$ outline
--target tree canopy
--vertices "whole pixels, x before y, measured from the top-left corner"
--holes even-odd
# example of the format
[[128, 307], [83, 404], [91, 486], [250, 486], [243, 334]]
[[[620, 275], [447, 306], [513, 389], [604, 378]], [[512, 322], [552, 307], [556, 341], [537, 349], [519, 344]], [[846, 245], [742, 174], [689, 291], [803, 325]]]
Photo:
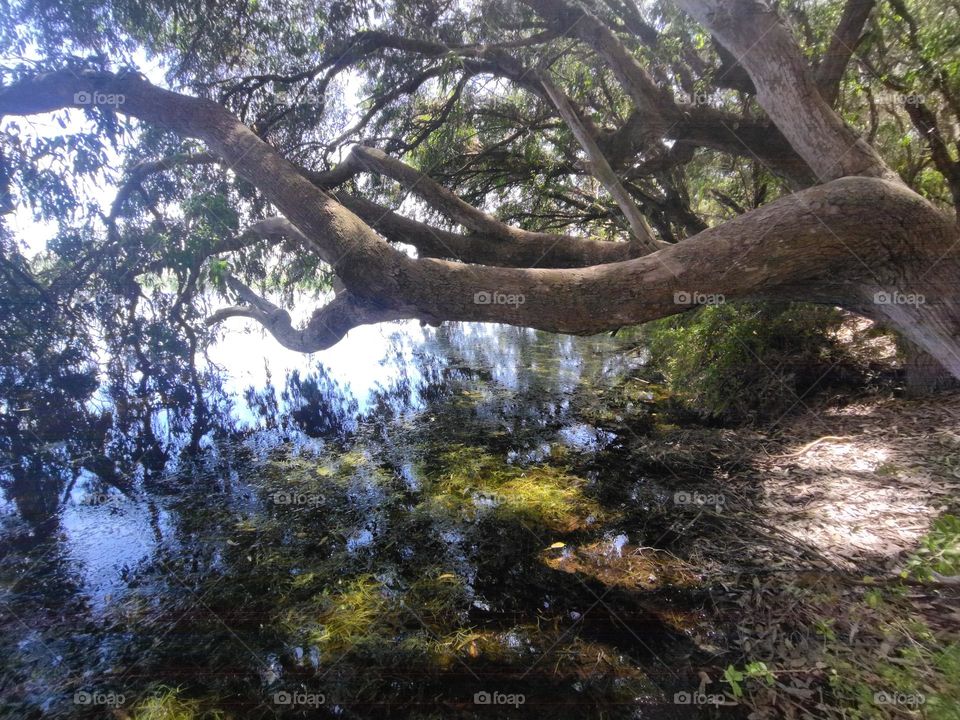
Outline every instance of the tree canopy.
[[[92, 333], [131, 353], [133, 366], [197, 354], [225, 319], [253, 317], [287, 347], [308, 352], [331, 346], [355, 325], [399, 318], [498, 321], [578, 334], [607, 330], [687, 310], [702, 296], [782, 298], [841, 305], [889, 324], [957, 375], [956, 210], [960, 205], [960, 6], [947, 0], [811, 2], [572, 0], [449, 2], [92, 2], [30, 0], [5, 4], [2, 11], [2, 205], [56, 224], [56, 236], [34, 257], [8, 230], [2, 239], [3, 301], [57, 319], [67, 344]], [[37, 114], [56, 120], [63, 132], [34, 125]], [[289, 311], [316, 308], [304, 325], [293, 321]], [[10, 312], [6, 324], [32, 323], [28, 315]], [[141, 70], [164, 75], [160, 84], [148, 81]]]

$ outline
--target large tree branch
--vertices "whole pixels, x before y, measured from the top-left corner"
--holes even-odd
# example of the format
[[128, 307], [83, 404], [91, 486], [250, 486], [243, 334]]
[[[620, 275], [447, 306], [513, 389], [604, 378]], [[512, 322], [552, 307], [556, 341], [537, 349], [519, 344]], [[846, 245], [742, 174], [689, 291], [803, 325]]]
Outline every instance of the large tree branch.
[[[900, 183], [864, 178], [845, 178], [783, 198], [651, 255], [613, 264], [568, 270], [488, 268], [428, 259], [417, 261], [398, 274], [397, 294], [362, 313], [350, 308], [340, 317], [329, 305], [322, 310], [324, 322], [340, 328], [352, 322], [375, 322], [385, 316], [415, 318], [430, 322], [445, 320], [496, 321], [560, 332], [588, 334], [676, 314], [710, 298], [721, 301], [739, 298], [776, 298], [838, 304], [893, 325], [960, 377], [960, 355], [956, 354], [960, 304], [955, 281], [960, 269], [956, 229], [951, 221]], [[304, 351], [322, 350], [336, 334], [296, 332], [297, 348]], [[281, 327], [282, 342], [293, 346], [287, 319], [276, 319], [269, 307], [256, 309], [269, 316], [271, 333]], [[910, 304], [883, 301], [877, 293], [926, 295], [926, 302]]]
[[471, 206], [454, 193], [415, 168], [374, 148], [356, 145], [345, 159], [329, 172], [312, 174], [311, 178], [316, 185], [325, 188], [337, 187], [360, 172], [370, 172], [391, 178], [416, 195], [429, 205], [470, 230], [506, 240], [516, 237], [515, 229], [501, 222], [491, 215]]
[[[361, 220], [338, 204], [306, 178], [300, 171], [221, 106], [211, 101], [187, 96], [159, 88], [132, 74], [116, 75], [100, 72], [75, 73], [71, 71], [59, 71], [35, 77], [0, 90], [0, 115], [42, 113], [66, 107], [82, 107], [100, 97], [110, 103], [105, 109], [120, 112], [163, 126], [179, 135], [201, 139], [224, 164], [259, 188], [276, 207], [304, 233], [314, 250], [330, 260], [336, 274], [363, 294], [374, 297], [392, 289], [391, 268], [410, 259], [379, 239]], [[368, 264], [365, 270], [344, 261], [352, 256], [362, 256]]]
[[[581, 267], [625, 260], [644, 254], [636, 245], [595, 240], [576, 236], [527, 231], [509, 226], [482, 212], [477, 218], [479, 223], [491, 223], [488, 228], [480, 227], [469, 234], [456, 233], [410, 219], [367, 199], [342, 192], [333, 192], [334, 198], [391, 241], [413, 245], [421, 257], [442, 258], [477, 264], [510, 267]], [[408, 181], [413, 177], [420, 177], [412, 185], [421, 187], [429, 198], [432, 193], [444, 193], [453, 201], [462, 201], [430, 178], [417, 174], [416, 170], [376, 150], [358, 146], [344, 161], [327, 173], [299, 169], [322, 189], [329, 190], [344, 183], [364, 168], [361, 156], [369, 156], [371, 170], [393, 177], [392, 170]], [[211, 249], [208, 255], [242, 249], [262, 240], [273, 242], [284, 240], [301, 249], [312, 249], [309, 241], [287, 218], [275, 217], [256, 222], [241, 235], [225, 238]], [[122, 203], [142, 181], [151, 175], [178, 167], [214, 163], [219, 161], [211, 152], [180, 154], [136, 164], [116, 197], [109, 219], [114, 220]], [[460, 206], [465, 212], [478, 213], [475, 209], [464, 203]], [[470, 228], [478, 227], [468, 222]]]
[[572, 268], [624, 261], [644, 253], [631, 243], [602, 241], [566, 235], [519, 231], [520, 235], [505, 243], [499, 233], [494, 235], [478, 232], [463, 234], [441, 229], [410, 219], [367, 199], [335, 191], [333, 197], [389, 240], [415, 246], [420, 257], [456, 260], [468, 263], [504, 267]]
[[[227, 111], [212, 102], [165, 91], [133, 76], [56, 72], [0, 89], [0, 115], [40, 113], [79, 105], [78, 91], [112, 93], [118, 110], [203, 141], [236, 172], [253, 183], [330, 262], [347, 287], [308, 323], [317, 333], [306, 336], [268, 306], [248, 301], [249, 316], [266, 319], [290, 347], [318, 350], [331, 345], [354, 325], [391, 318], [504, 322], [558, 332], [593, 333], [674, 314], [697, 304], [697, 293], [733, 298], [772, 297], [830, 303], [882, 317], [960, 378], [957, 336], [960, 331], [960, 304], [956, 283], [960, 270], [956, 224], [898, 181], [850, 176], [788, 196], [655, 253], [628, 261], [575, 269], [525, 269], [477, 266], [427, 258], [413, 259], [387, 244], [361, 219], [331, 198]], [[876, 303], [874, 293], [882, 289], [914, 292], [928, 290], [926, 304]]]
[[851, 57], [860, 43], [862, 31], [875, 4], [875, 0], [846, 0], [840, 20], [832, 35], [828, 48], [817, 69], [816, 82], [822, 97], [831, 106], [835, 104], [839, 93], [840, 84]]
[[[340, 185], [357, 173], [365, 170], [392, 178], [432, 207], [471, 231], [470, 236], [441, 232], [421, 224], [411, 225], [380, 206], [348, 196], [338, 195], [345, 205], [369, 222], [380, 224], [383, 229], [408, 236], [405, 241], [418, 247], [425, 246], [432, 257], [453, 257], [469, 262], [510, 266], [568, 267], [597, 264], [589, 261], [608, 262], [637, 256], [650, 249], [648, 244], [629, 245], [625, 243], [600, 242], [583, 238], [524, 230], [507, 224], [467, 203], [451, 191], [415, 168], [374, 148], [354, 146], [347, 158], [329, 172], [311, 174], [311, 179], [321, 187], [328, 188]], [[408, 238], [423, 229], [434, 236], [416, 242]], [[438, 246], [447, 247], [447, 252], [441, 252]]]
[[634, 103], [636, 110], [625, 126], [601, 146], [616, 172], [639, 153], [661, 150], [661, 141], [667, 139], [711, 148], [739, 156], [757, 156], [773, 170], [785, 176], [797, 187], [805, 187], [814, 180], [806, 163], [797, 156], [792, 147], [775, 128], [703, 105], [678, 104], [669, 90], [659, 86], [612, 30], [592, 13], [561, 0], [523, 0], [552, 23], [555, 31], [574, 35], [603, 58]]
[[775, 11], [759, 0], [678, 0], [680, 6], [713, 34], [736, 56], [750, 75], [757, 90], [757, 100], [791, 144], [823, 182], [840, 177], [858, 175], [898, 180], [896, 174], [888, 168], [877, 152], [848, 128], [820, 94], [813, 77], [794, 39]]
[[[759, 159], [770, 170], [784, 178], [796, 189], [807, 187], [817, 181], [809, 166], [797, 153], [776, 127], [766, 120], [738, 116], [703, 105], [686, 107], [682, 115], [666, 131], [666, 139], [675, 141], [674, 148], [663, 155], [647, 160], [643, 164], [655, 167], [669, 160], [674, 153], [691, 152], [699, 146], [736, 156]], [[647, 134], [642, 114], [638, 112], [631, 115], [621, 127], [600, 139], [600, 146], [615, 170], [628, 167], [645, 146]], [[631, 178], [637, 175], [631, 170], [626, 171]]]

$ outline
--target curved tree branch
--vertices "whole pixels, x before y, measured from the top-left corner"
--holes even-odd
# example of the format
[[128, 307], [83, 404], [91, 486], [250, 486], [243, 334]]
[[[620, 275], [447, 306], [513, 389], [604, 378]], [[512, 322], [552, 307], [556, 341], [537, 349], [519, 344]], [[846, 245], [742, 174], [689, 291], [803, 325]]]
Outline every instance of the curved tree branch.
[[400, 319], [403, 315], [360, 299], [346, 291], [339, 293], [325, 305], [314, 312], [303, 328], [293, 328], [290, 313], [258, 295], [244, 283], [229, 275], [226, 280], [229, 286], [246, 304], [219, 309], [206, 319], [206, 325], [213, 326], [233, 317], [242, 317], [255, 320], [261, 325], [283, 346], [293, 351], [309, 353], [328, 348], [336, 344], [352, 329], [361, 325]]
[[521, 235], [503, 243], [502, 235], [477, 232], [462, 234], [440, 229], [405, 217], [367, 199], [335, 191], [331, 196], [391, 241], [411, 245], [416, 248], [420, 257], [455, 260], [475, 264], [505, 267], [575, 268], [624, 261], [643, 254], [631, 243], [602, 241], [572, 236], [520, 231]]
[[[454, 320], [504, 322], [559, 332], [590, 334], [677, 313], [696, 305], [698, 293], [736, 297], [772, 297], [836, 304], [884, 319], [960, 377], [957, 336], [960, 331], [960, 302], [956, 287], [960, 266], [956, 224], [900, 182], [868, 177], [844, 177], [780, 199], [655, 253], [623, 262], [573, 269], [527, 269], [479, 266], [427, 258], [413, 259], [392, 247], [356, 215], [337, 202], [218, 104], [160, 89], [135, 76], [62, 71], [32, 78], [0, 90], [0, 115], [38, 113], [80, 105], [75, 92], [102, 92], [124, 97], [117, 110], [206, 142], [214, 154], [254, 185], [302, 232], [312, 248], [326, 257], [347, 288], [316, 313], [304, 330], [293, 330], [288, 317], [248, 296], [247, 316], [265, 321], [282, 342], [302, 350], [327, 348], [355, 325], [388, 319], [417, 318], [427, 322]], [[878, 290], [916, 291], [926, 289], [928, 302], [910, 305], [875, 302]], [[773, 104], [770, 111], [776, 122], [787, 106]], [[760, 93], [769, 80], [754, 76]], [[753, 74], [758, 66], [749, 61], [744, 64]]]

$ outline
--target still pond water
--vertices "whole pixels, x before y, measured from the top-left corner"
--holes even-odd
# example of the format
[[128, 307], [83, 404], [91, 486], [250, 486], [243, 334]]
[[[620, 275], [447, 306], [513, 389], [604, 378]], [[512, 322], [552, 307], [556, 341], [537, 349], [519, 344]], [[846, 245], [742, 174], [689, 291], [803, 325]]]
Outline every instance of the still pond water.
[[[674, 504], [675, 491], [702, 486], [709, 478], [679, 476], [646, 457], [638, 444], [663, 422], [657, 386], [645, 379], [643, 344], [635, 337], [572, 338], [507, 327], [451, 325], [438, 329], [411, 329], [327, 360], [309, 359], [305, 368], [240, 393], [243, 378], [226, 379], [235, 391], [227, 430], [206, 435], [197, 454], [176, 453], [155, 472], [136, 472], [110, 484], [84, 470], [41, 524], [9, 496], [2, 508], [0, 576], [0, 718], [387, 717], [685, 718], [698, 716], [696, 707], [675, 703], [675, 694], [697, 691], [697, 673], [720, 642], [707, 621], [710, 600], [695, 566], [682, 562], [682, 537], [698, 513]], [[172, 447], [183, 440], [165, 429], [161, 413], [152, 432]]]

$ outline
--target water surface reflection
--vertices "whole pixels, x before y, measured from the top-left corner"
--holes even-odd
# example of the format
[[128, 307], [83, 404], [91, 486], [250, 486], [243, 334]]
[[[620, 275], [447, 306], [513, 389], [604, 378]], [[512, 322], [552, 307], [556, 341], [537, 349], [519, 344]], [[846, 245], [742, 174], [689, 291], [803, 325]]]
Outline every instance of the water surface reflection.
[[[139, 424], [140, 437], [118, 439], [113, 471], [99, 475], [82, 462], [64, 484], [35, 482], [33, 493], [53, 492], [45, 516], [21, 512], [23, 493], [9, 492], [3, 515], [2, 601], [4, 717], [217, 717], [508, 717], [689, 717], [691, 709], [673, 704], [673, 693], [696, 684], [688, 668], [705, 653], [696, 571], [660, 547], [670, 526], [653, 520], [678, 478], [639, 472], [632, 448], [657, 422], [653, 393], [644, 388], [642, 347], [634, 337], [573, 338], [508, 327], [449, 325], [393, 334], [378, 348], [368, 341], [352, 375], [343, 355], [305, 360], [280, 376], [265, 372], [254, 388], [222, 377], [220, 411], [195, 442], [193, 428], [177, 428], [159, 412]], [[183, 715], [149, 715], [164, 708], [183, 710]]]

